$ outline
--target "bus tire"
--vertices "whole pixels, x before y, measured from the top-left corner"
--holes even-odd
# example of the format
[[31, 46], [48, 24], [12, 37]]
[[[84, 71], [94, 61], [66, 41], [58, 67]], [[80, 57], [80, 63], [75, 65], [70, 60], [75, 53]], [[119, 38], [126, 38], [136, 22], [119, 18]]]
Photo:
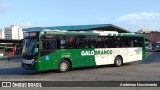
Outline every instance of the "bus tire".
[[123, 60], [121, 56], [117, 56], [114, 61], [114, 65], [117, 67], [118, 67], [122, 66], [123, 62]]
[[70, 63], [66, 60], [62, 60], [59, 65], [59, 67], [58, 71], [61, 72], [68, 72], [66, 71], [70, 70]]

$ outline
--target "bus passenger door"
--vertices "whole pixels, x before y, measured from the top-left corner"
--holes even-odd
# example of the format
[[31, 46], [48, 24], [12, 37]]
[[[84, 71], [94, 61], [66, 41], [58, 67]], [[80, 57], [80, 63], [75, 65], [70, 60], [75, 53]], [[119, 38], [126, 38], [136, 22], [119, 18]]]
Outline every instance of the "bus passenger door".
[[40, 56], [48, 55], [49, 54], [53, 53], [56, 49], [57, 48], [56, 44], [56, 40], [54, 39], [42, 39], [41, 42], [41, 49]]
[[41, 48], [40, 52], [40, 56], [42, 56], [43, 64], [43, 66], [46, 66], [42, 68], [46, 69], [50, 69], [54, 67], [53, 66], [52, 63], [54, 59], [53, 60], [54, 56], [55, 58], [54, 53], [57, 48], [57, 43], [56, 39], [42, 39], [41, 42], [41, 47], [39, 48]]

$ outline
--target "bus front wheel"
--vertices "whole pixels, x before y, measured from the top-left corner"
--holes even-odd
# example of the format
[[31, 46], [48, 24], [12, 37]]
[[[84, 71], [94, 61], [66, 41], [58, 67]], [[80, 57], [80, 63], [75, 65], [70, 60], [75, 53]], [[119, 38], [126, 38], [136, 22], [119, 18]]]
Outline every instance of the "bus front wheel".
[[123, 60], [122, 57], [118, 56], [115, 58], [114, 64], [117, 68], [118, 67], [122, 65], [123, 64]]
[[70, 70], [70, 63], [66, 60], [62, 60], [59, 65], [59, 72], [65, 72], [69, 70]]

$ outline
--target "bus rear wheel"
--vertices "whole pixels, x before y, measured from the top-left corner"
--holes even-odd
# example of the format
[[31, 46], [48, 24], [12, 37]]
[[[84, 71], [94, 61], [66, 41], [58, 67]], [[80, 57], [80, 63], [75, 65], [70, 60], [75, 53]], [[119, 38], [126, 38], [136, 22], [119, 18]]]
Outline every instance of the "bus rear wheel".
[[122, 57], [118, 56], [115, 58], [114, 65], [117, 67], [122, 66], [123, 62], [123, 61]]
[[65, 72], [69, 70], [70, 70], [70, 63], [66, 60], [62, 60], [59, 65], [59, 72]]

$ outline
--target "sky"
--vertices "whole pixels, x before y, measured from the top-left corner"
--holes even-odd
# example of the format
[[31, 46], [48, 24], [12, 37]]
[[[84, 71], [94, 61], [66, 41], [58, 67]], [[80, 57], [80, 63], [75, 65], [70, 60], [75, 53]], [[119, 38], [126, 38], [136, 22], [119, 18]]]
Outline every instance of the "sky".
[[155, 31], [156, 31], [160, 30], [160, 0], [0, 0], [0, 28], [2, 29], [9, 26], [13, 24], [18, 25], [24, 28], [27, 27], [45, 27], [52, 26], [73, 25], [80, 25], [99, 24], [113, 24], [133, 32], [137, 31], [143, 28], [148, 29]]

